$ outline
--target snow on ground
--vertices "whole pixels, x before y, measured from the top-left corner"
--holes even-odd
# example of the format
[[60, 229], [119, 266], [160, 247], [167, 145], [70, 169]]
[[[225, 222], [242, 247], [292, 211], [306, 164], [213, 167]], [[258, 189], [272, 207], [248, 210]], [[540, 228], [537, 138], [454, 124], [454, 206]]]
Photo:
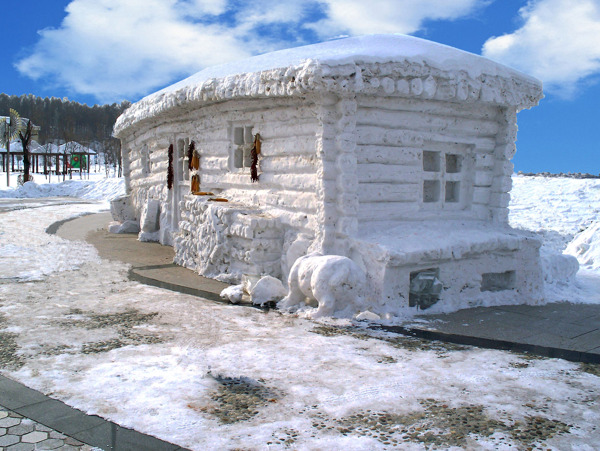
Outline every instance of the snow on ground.
[[600, 234], [583, 237], [585, 250], [574, 245], [566, 248], [571, 241], [582, 242], [581, 234], [590, 235], [587, 228], [596, 228], [600, 222], [600, 179], [557, 178], [514, 176], [511, 198], [509, 222], [512, 227], [526, 229], [538, 233], [543, 240], [542, 255], [565, 252], [578, 258], [580, 267], [577, 277], [569, 284], [560, 283], [548, 285], [546, 290], [547, 300], [552, 301], [565, 300], [576, 303], [600, 303], [600, 269], [594, 266], [593, 261], [600, 262]]
[[106, 177], [106, 172], [92, 172], [88, 174], [73, 173], [71, 180], [67, 176], [64, 182], [62, 176], [53, 175], [49, 177], [39, 174], [34, 174], [34, 181], [26, 183], [22, 186], [17, 186], [17, 173], [11, 174], [10, 187], [7, 187], [6, 173], [0, 175], [0, 198], [23, 198], [68, 197], [75, 197], [84, 199], [109, 201], [125, 194], [124, 178]]
[[[554, 359], [533, 358], [513, 353], [425, 342], [387, 334], [371, 336], [362, 328], [338, 328], [289, 315], [209, 302], [195, 297], [146, 286], [127, 280], [127, 265], [101, 260], [91, 246], [44, 233], [52, 222], [102, 208], [103, 204], [91, 203], [21, 209], [0, 213], [0, 258], [8, 263], [0, 266], [0, 372], [80, 409], [192, 449], [350, 449], [515, 449], [538, 445], [553, 449], [599, 449], [600, 379], [597, 368]], [[532, 219], [510, 218], [530, 227], [542, 206], [526, 206], [526, 186], [526, 182], [516, 179], [516, 205]], [[592, 207], [573, 205], [583, 225], [593, 222]], [[553, 199], [559, 212], [572, 185], [568, 184]], [[541, 180], [530, 192], [543, 192]], [[582, 187], [586, 200], [594, 190]], [[43, 258], [35, 258], [41, 248]]]

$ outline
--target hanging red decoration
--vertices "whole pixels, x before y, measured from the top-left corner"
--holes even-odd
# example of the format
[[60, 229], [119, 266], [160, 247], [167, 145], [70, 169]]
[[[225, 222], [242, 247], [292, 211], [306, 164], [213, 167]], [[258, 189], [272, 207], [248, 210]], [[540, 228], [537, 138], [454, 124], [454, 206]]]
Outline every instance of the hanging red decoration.
[[167, 185], [169, 190], [172, 189], [173, 185], [174, 178], [173, 167], [173, 159], [174, 149], [173, 144], [171, 144], [168, 149], [168, 164]]
[[254, 144], [251, 151], [251, 182], [258, 182], [259, 180], [258, 169], [257, 164], [258, 166], [258, 156], [261, 151], [261, 146], [260, 135], [257, 133], [254, 140]]
[[187, 157], [188, 159], [188, 168], [191, 172], [192, 169], [198, 169], [193, 167], [193, 160], [195, 156], [195, 142], [193, 141], [192, 140], [188, 147]]

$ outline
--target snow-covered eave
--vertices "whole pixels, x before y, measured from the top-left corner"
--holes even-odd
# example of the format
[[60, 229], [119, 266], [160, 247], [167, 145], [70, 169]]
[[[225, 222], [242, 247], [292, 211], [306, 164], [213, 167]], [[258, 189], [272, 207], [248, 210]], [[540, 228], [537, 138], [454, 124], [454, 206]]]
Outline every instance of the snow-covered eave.
[[113, 133], [116, 138], [122, 137], [126, 131], [134, 131], [153, 121], [157, 117], [178, 109], [195, 109], [209, 104], [239, 99], [254, 99], [270, 97], [302, 97], [312, 94], [317, 98], [325, 94], [344, 96], [362, 94], [417, 98], [451, 102], [480, 102], [513, 107], [518, 111], [536, 106], [543, 97], [541, 82], [533, 78], [492, 62], [487, 69], [474, 78], [467, 70], [446, 70], [432, 66], [427, 62], [417, 62], [406, 59], [402, 61], [379, 62], [359, 61], [325, 63], [309, 59], [300, 65], [284, 67], [249, 73], [244, 73], [192, 83], [193, 77], [149, 96], [134, 104], [117, 119]]

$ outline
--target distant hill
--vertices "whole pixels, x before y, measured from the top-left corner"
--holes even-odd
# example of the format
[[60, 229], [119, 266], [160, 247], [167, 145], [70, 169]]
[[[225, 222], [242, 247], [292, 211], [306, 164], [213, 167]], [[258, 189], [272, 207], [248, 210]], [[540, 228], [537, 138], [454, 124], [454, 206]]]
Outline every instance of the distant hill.
[[98, 105], [90, 106], [69, 100], [52, 97], [41, 98], [30, 94], [21, 96], [9, 95], [2, 93], [0, 97], [0, 116], [8, 116], [10, 108], [14, 108], [22, 117], [30, 118], [34, 124], [41, 127], [38, 141], [42, 144], [51, 141], [76, 141], [84, 143], [99, 142], [112, 139], [112, 129], [117, 117], [129, 106], [131, 102], [114, 103], [110, 105]]
[[121, 173], [121, 164], [120, 141], [112, 137], [113, 126], [117, 118], [132, 103], [125, 101], [119, 104], [89, 106], [65, 99], [55, 98], [41, 98], [30, 94], [21, 96], [9, 95], [2, 93], [0, 97], [0, 116], [8, 116], [10, 108], [14, 109], [23, 117], [29, 118], [33, 124], [40, 127], [38, 142], [42, 145], [49, 143], [60, 144], [71, 142], [77, 142], [92, 148], [99, 154], [103, 154], [103, 160], [106, 164], [119, 169]]

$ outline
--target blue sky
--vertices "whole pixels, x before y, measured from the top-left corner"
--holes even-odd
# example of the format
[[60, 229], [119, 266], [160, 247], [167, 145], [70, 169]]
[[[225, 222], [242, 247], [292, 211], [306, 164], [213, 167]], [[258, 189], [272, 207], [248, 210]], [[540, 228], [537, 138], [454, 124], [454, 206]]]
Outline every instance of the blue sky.
[[502, 62], [543, 80], [546, 98], [536, 108], [519, 113], [518, 151], [514, 159], [516, 171], [600, 172], [600, 0], [286, 0], [93, 0], [21, 0], [3, 5], [3, 18], [0, 33], [3, 49], [0, 53], [0, 93], [64, 97], [87, 104], [133, 101], [206, 67], [274, 50], [318, 42], [341, 36], [374, 33], [405, 33], [446, 44]]

